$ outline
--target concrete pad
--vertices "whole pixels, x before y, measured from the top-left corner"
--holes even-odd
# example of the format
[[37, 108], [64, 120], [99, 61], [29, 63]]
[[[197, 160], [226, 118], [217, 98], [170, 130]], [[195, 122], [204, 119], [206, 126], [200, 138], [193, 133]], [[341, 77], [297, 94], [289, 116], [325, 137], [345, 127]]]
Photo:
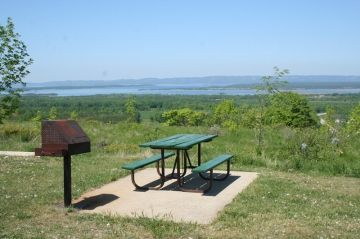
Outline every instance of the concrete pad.
[[[167, 181], [161, 190], [157, 190], [137, 191], [132, 184], [130, 175], [108, 184], [100, 188], [85, 194], [73, 202], [74, 208], [79, 208], [81, 213], [102, 213], [110, 215], [114, 215], [136, 217], [143, 216], [153, 218], [160, 218], [177, 222], [193, 222], [201, 224], [211, 223], [225, 206], [232, 201], [234, 197], [248, 186], [256, 178], [258, 174], [253, 172], [247, 172], [231, 171], [231, 175], [223, 181], [215, 181], [211, 190], [207, 194], [199, 193], [184, 192], [179, 190], [176, 180], [172, 179]], [[155, 186], [159, 178], [154, 168], [148, 168], [135, 173], [136, 180], [139, 185], [152, 184]], [[206, 181], [202, 179], [196, 174], [190, 174], [185, 176], [186, 188], [202, 188], [206, 185]], [[217, 176], [226, 173], [225, 171], [214, 171], [214, 175]], [[166, 169], [166, 173], [170, 173], [171, 169]]]
[[12, 151], [0, 151], [0, 156], [11, 156], [28, 157], [35, 157], [35, 153], [33, 152], [28, 152]]

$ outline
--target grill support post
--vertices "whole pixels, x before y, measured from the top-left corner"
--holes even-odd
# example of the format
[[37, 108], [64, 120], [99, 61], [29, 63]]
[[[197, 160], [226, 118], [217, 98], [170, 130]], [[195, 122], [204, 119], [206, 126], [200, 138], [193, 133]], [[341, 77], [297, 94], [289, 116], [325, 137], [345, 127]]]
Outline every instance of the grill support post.
[[68, 154], [65, 154], [63, 158], [64, 162], [64, 203], [65, 207], [69, 207], [71, 204], [72, 197], [71, 194], [71, 155], [67, 153]]

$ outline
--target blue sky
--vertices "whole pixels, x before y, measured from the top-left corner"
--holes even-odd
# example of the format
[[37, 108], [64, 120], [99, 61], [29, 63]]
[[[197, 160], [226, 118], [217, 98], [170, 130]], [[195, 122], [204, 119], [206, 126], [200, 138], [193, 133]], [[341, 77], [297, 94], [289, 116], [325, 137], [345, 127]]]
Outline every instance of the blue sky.
[[108, 1], [35, 1], [1, 0], [0, 11], [0, 24], [4, 25], [8, 16], [12, 18], [17, 30], [28, 47], [28, 51], [34, 60], [27, 82], [70, 80], [109, 80], [127, 78], [204, 76], [215, 75], [262, 75], [272, 73], [272, 66], [290, 69], [292, 74], [303, 75], [360, 75], [360, 0], [305, 0], [293, 1], [287, 0], [209, 1], [194, 0], [162, 1], [150, 0]]

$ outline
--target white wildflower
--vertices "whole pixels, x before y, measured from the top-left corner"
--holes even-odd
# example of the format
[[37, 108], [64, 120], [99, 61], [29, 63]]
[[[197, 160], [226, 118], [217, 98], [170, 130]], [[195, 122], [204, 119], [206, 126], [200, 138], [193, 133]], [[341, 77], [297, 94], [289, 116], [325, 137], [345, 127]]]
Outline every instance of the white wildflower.
[[331, 143], [335, 145], [338, 145], [340, 141], [337, 137], [333, 137], [335, 138], [332, 138]]

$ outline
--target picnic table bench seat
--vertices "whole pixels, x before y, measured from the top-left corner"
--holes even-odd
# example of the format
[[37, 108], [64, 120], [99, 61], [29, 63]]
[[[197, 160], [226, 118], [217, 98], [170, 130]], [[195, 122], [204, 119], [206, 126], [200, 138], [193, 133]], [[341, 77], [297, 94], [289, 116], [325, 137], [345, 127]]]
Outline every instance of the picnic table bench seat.
[[[128, 170], [135, 170], [146, 166], [153, 163], [158, 162], [161, 160], [161, 154], [156, 154], [144, 159], [135, 161], [124, 165], [123, 164], [122, 168]], [[175, 155], [175, 153], [165, 153], [164, 155], [164, 159], [168, 158]]]
[[[160, 189], [163, 185], [165, 181], [164, 176], [164, 172], [160, 173], [159, 166], [159, 162], [162, 158], [162, 154], [156, 154], [144, 159], [135, 161], [127, 164], [122, 165], [122, 168], [131, 171], [131, 178], [132, 182], [136, 189], [141, 189], [145, 190], [150, 189]], [[141, 168], [153, 163], [157, 163], [156, 168], [157, 166], [157, 171], [160, 177], [161, 181], [161, 185], [157, 187], [146, 187], [137, 185], [135, 181], [135, 170]], [[164, 159], [171, 157], [175, 155], [175, 153], [164, 153], [163, 158]], [[164, 169], [164, 162], [162, 162], [162, 169]]]
[[[191, 190], [189, 191], [196, 192], [201, 192], [205, 193], [209, 191], [211, 189], [213, 182], [213, 180], [217, 181], [221, 181], [225, 179], [229, 176], [230, 172], [230, 161], [233, 157], [233, 155], [227, 154], [223, 154], [225, 155], [220, 155], [204, 163], [193, 169], [192, 168], [192, 172], [196, 173], [200, 173], [199, 174], [200, 177], [206, 180], [208, 180], [208, 187], [204, 190]], [[213, 169], [224, 162], [227, 162], [227, 171], [226, 175], [221, 178], [214, 178], [213, 175]], [[209, 177], [204, 176], [203, 173], [209, 172]]]

